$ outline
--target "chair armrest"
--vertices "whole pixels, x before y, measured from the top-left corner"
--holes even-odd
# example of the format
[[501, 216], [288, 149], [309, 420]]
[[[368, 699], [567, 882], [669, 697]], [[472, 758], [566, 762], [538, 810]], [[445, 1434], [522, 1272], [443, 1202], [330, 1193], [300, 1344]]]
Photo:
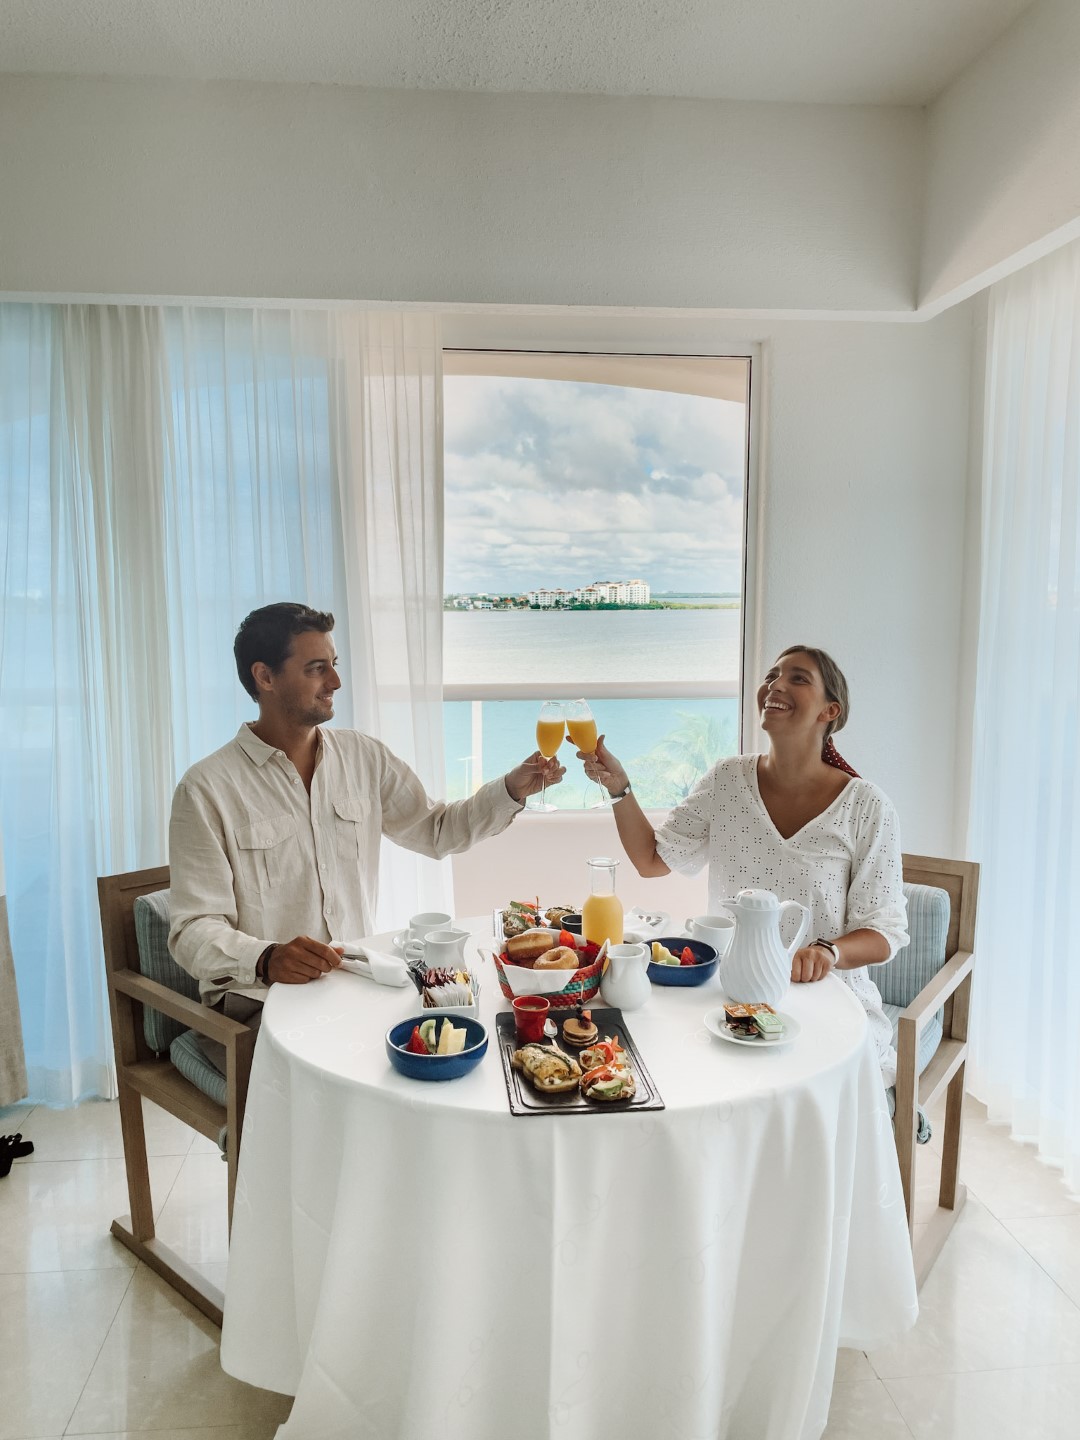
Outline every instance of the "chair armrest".
[[172, 990], [156, 981], [134, 971], [126, 970], [112, 973], [109, 977], [109, 986], [142, 1004], [148, 1005], [173, 1019], [226, 1046], [245, 1033], [250, 1033], [250, 1027]]
[[944, 965], [900, 1015], [899, 1021], [914, 1022], [916, 1034], [955, 991], [972, 970], [974, 962], [974, 952], [958, 951]]

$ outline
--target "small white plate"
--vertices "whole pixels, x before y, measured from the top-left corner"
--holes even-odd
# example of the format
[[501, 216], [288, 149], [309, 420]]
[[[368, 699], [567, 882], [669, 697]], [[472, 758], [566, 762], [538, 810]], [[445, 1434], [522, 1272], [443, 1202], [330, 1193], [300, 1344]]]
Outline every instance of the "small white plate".
[[392, 941], [393, 948], [403, 954], [405, 944], [409, 937], [409, 933], [408, 929], [404, 929], [393, 936]]
[[795, 1040], [801, 1031], [801, 1026], [797, 1020], [783, 1012], [775, 1012], [785, 1027], [784, 1035], [776, 1041], [755, 1040], [737, 1036], [726, 1028], [724, 1008], [720, 1007], [707, 1013], [704, 1017], [704, 1024], [711, 1034], [727, 1042], [747, 1048], [762, 1050], [773, 1050], [781, 1048]]

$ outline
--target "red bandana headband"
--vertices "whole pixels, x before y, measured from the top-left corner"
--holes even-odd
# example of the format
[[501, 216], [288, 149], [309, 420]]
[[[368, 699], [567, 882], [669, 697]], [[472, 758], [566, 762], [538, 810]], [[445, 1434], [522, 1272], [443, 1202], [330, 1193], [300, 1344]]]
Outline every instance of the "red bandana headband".
[[830, 736], [823, 745], [822, 758], [825, 763], [846, 773], [855, 778], [860, 778], [858, 774], [846, 760], [838, 752]]

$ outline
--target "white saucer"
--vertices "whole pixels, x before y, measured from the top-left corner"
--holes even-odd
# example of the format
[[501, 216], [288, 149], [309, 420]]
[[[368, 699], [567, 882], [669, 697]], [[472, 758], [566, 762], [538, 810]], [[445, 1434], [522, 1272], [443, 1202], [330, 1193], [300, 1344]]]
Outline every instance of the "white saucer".
[[801, 1031], [801, 1026], [797, 1020], [783, 1012], [775, 1012], [785, 1027], [783, 1036], [776, 1041], [755, 1040], [737, 1036], [726, 1028], [724, 1007], [718, 1007], [704, 1015], [704, 1024], [711, 1034], [727, 1042], [747, 1048], [754, 1048], [760, 1050], [773, 1050], [781, 1048], [795, 1040]]
[[393, 936], [392, 941], [393, 948], [403, 954], [405, 944], [409, 937], [409, 933], [408, 929], [404, 929]]

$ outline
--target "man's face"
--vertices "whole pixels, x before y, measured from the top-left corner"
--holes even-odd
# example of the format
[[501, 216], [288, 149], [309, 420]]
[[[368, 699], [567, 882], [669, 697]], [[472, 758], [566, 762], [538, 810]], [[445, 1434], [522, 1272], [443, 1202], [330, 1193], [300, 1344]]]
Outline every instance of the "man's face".
[[315, 726], [329, 721], [333, 716], [333, 695], [342, 683], [336, 669], [338, 661], [331, 633], [308, 631], [293, 637], [290, 653], [276, 673], [264, 666], [254, 667], [263, 703], [273, 707], [291, 724]]

